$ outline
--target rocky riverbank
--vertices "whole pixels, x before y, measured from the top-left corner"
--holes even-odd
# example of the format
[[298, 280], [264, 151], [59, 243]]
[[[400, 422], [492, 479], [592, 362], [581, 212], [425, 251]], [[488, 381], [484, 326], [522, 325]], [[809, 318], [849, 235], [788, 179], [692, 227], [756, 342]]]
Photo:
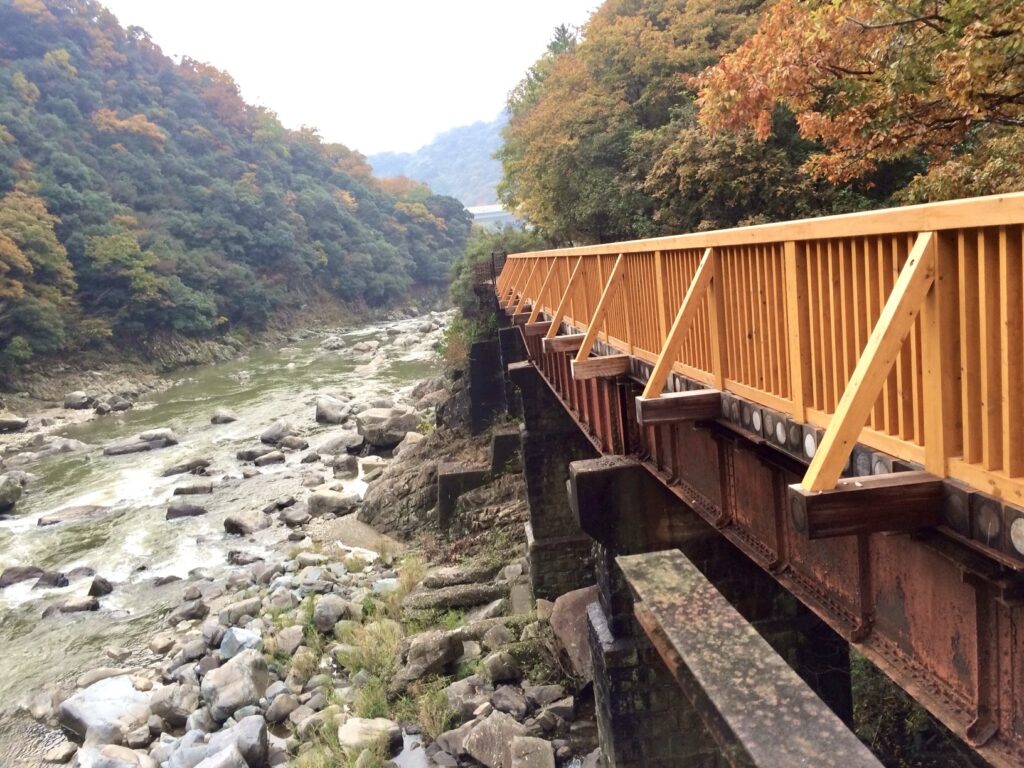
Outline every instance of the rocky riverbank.
[[[194, 768], [357, 765], [530, 767], [579, 764], [594, 749], [595, 731], [579, 641], [570, 611], [531, 598], [524, 554], [522, 488], [518, 473], [502, 473], [459, 500], [451, 537], [440, 537], [435, 518], [438, 461], [482, 461], [489, 437], [468, 438], [463, 429], [466, 407], [459, 377], [429, 379], [389, 397], [361, 398], [342, 386], [317, 394], [303, 423], [280, 418], [236, 450], [240, 476], [225, 471], [221, 455], [183, 455], [164, 470], [175, 485], [164, 511], [168, 527], [219, 516], [226, 560], [151, 579], [148, 586], [162, 616], [158, 631], [96, 650], [94, 663], [71, 678], [28, 693], [19, 707], [38, 724], [27, 730], [10, 765], [71, 762], [75, 766]], [[65, 593], [45, 607], [43, 622], [66, 622], [71, 632], [78, 618], [113, 611], [129, 586], [93, 568], [65, 572], [21, 562], [0, 574], [1, 590], [62, 586]], [[188, 437], [157, 428], [109, 441], [101, 452], [112, 459], [176, 451]], [[427, 321], [386, 330], [389, 348], [413, 350], [441, 331]], [[320, 344], [361, 356], [360, 367], [368, 377], [381, 368], [383, 349], [370, 340], [351, 345], [328, 336]], [[87, 525], [110, 518], [105, 508], [72, 508], [39, 518], [38, 526]], [[217, 408], [208, 418], [230, 430], [235, 414]], [[8, 484], [26, 479], [8, 465]]]

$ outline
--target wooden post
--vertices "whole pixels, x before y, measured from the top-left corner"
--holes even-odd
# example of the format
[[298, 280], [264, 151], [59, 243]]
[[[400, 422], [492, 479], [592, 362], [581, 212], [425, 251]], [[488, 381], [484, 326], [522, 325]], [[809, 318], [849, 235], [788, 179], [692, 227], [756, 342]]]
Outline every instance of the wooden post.
[[935, 280], [921, 310], [922, 338], [923, 396], [925, 467], [928, 472], [941, 477], [947, 476], [948, 459], [961, 453], [960, 362], [958, 323], [958, 288], [957, 283], [958, 259], [955, 235], [942, 234], [936, 236]]
[[584, 256], [580, 256], [575, 265], [571, 273], [564, 292], [559, 301], [558, 305], [552, 318], [552, 324], [545, 338], [554, 338], [558, 332], [565, 315], [565, 310], [571, 299], [572, 294], [582, 270]]
[[600, 327], [605, 315], [621, 284], [624, 266], [624, 258], [621, 253], [616, 260], [591, 319], [586, 334], [575, 359], [577, 363], [585, 361], [589, 355], [594, 343], [597, 338]]
[[682, 344], [695, 316], [701, 299], [711, 281], [714, 268], [713, 263], [713, 249], [709, 247], [705, 251], [681, 305], [643, 393], [641, 397], [645, 399], [658, 396], [661, 392], [670, 373], [676, 353]]
[[918, 235], [915, 243], [861, 355], [832, 417], [829, 426], [801, 484], [805, 491], [813, 492], [834, 488], [905, 339], [912, 326], [934, 280], [935, 272], [935, 233], [925, 232]]

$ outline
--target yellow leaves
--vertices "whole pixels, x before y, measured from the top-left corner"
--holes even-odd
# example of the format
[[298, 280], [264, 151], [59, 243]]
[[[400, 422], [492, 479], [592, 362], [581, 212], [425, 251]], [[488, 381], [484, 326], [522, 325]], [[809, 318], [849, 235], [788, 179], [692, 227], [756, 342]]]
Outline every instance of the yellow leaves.
[[42, 0], [10, 0], [12, 7], [28, 15], [47, 18], [53, 18], [45, 4]]
[[78, 72], [71, 62], [71, 57], [68, 51], [63, 49], [58, 49], [47, 52], [42, 59], [44, 64], [57, 71], [69, 79], [77, 77]]
[[358, 205], [357, 201], [350, 191], [342, 189], [335, 189], [333, 193], [334, 198], [345, 208], [349, 210], [354, 211], [358, 209]]
[[15, 91], [21, 98], [25, 102], [31, 105], [36, 103], [40, 96], [40, 92], [37, 86], [33, 83], [19, 70], [11, 77], [11, 83]]
[[93, 113], [92, 122], [100, 133], [117, 134], [125, 134], [145, 139], [159, 147], [163, 145], [167, 138], [167, 134], [158, 126], [148, 120], [145, 115], [135, 114], [123, 119], [118, 117], [117, 113], [110, 109], [100, 109]]

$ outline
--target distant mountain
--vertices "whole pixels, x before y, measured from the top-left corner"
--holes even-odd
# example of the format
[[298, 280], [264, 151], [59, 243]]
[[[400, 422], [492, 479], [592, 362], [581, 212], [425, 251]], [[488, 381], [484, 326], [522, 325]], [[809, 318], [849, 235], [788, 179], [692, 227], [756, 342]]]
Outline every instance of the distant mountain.
[[455, 197], [467, 206], [489, 205], [497, 202], [496, 187], [501, 175], [501, 164], [492, 157], [502, 143], [500, 132], [508, 118], [503, 114], [491, 122], [480, 122], [452, 129], [439, 135], [429, 144], [412, 153], [381, 153], [368, 158], [377, 177], [404, 176], [427, 183], [434, 193]]

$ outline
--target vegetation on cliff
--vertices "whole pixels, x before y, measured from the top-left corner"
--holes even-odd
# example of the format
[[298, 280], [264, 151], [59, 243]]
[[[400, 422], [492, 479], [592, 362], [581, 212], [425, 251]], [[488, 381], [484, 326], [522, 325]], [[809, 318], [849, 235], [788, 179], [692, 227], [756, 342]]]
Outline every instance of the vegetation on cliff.
[[229, 75], [188, 57], [177, 63], [166, 57], [141, 28], [122, 29], [113, 15], [93, 0], [4, 0], [0, 5], [0, 371], [39, 354], [79, 349], [109, 340], [125, 343], [159, 330], [197, 336], [239, 327], [261, 328], [276, 311], [299, 305], [321, 291], [346, 301], [379, 304], [398, 299], [414, 284], [447, 282], [450, 261], [463, 250], [471, 220], [459, 202], [404, 179], [376, 180], [363, 156], [341, 145], [324, 143], [314, 130], [287, 131], [271, 111], [245, 103]]

